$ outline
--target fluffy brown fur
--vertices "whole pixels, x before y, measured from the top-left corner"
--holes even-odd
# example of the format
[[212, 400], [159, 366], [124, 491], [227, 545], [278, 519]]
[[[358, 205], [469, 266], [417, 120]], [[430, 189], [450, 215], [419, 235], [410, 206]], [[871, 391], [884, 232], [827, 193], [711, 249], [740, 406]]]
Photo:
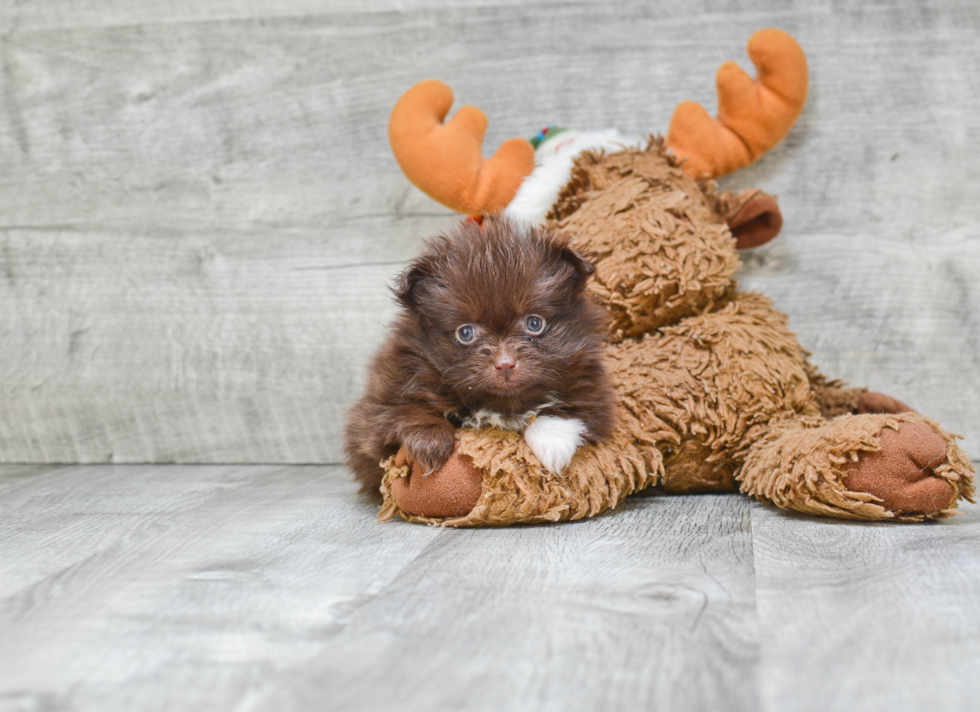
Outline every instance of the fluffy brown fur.
[[[402, 273], [394, 292], [403, 309], [370, 369], [366, 394], [349, 412], [346, 440], [347, 461], [365, 491], [378, 491], [384, 471], [379, 463], [404, 446], [424, 473], [438, 470], [455, 450], [457, 426], [482, 410], [507, 417], [533, 412], [582, 420], [586, 427], [585, 440], [595, 443], [606, 438], [614, 427], [616, 396], [601, 361], [606, 328], [606, 314], [583, 291], [594, 268], [590, 262], [568, 246], [568, 240], [547, 230], [495, 219], [480, 225], [466, 220], [447, 234], [428, 241], [422, 254]], [[534, 316], [543, 320], [543, 328], [537, 331]]]

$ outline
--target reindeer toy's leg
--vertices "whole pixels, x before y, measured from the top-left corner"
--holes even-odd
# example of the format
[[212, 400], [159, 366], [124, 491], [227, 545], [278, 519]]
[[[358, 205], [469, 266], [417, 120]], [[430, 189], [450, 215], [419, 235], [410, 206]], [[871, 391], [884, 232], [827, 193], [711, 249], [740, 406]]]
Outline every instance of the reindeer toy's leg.
[[954, 513], [959, 498], [973, 499], [975, 493], [973, 475], [975, 471], [968, 455], [959, 448], [953, 437], [937, 423], [916, 413], [895, 399], [876, 393], [861, 393], [857, 398], [856, 413], [839, 415], [833, 419], [789, 419], [771, 424], [768, 434], [750, 447], [739, 476], [740, 490], [763, 501], [806, 513], [858, 519], [891, 519], [903, 521], [944, 518]]
[[909, 521], [950, 516], [959, 497], [973, 497], [972, 463], [951, 437], [936, 423], [913, 412], [888, 413], [854, 412], [826, 419], [820, 405], [836, 408], [852, 399], [854, 411], [908, 410], [904, 405], [886, 396], [828, 385], [813, 372], [784, 318], [763, 296], [742, 293], [719, 311], [689, 318], [635, 344], [634, 373], [648, 384], [642, 389], [646, 407], [668, 423], [679, 435], [679, 445], [665, 452], [662, 488], [672, 492], [688, 492], [737, 486], [740, 491], [784, 508], [820, 515], [871, 520], [887, 519]]

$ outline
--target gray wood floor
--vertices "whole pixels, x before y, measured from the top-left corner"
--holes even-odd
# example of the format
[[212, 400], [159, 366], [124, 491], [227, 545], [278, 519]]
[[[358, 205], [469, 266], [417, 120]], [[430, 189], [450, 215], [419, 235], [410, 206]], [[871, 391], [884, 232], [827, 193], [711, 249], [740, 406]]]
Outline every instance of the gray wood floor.
[[970, 505], [949, 523], [917, 526], [851, 524], [786, 514], [737, 496], [635, 497], [610, 515], [574, 524], [489, 530], [445, 530], [396, 522], [378, 525], [341, 468], [326, 466], [7, 466], [0, 467], [0, 706], [2, 710], [520, 710], [976, 710], [980, 684], [980, 506]]

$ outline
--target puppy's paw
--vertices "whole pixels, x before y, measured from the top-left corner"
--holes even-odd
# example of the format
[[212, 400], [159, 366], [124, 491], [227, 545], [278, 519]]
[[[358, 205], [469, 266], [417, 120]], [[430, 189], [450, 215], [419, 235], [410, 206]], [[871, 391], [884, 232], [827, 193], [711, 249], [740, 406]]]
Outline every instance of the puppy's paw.
[[560, 473], [567, 467], [578, 448], [584, 443], [585, 425], [580, 419], [568, 419], [552, 416], [539, 416], [528, 425], [524, 432], [524, 439], [543, 467], [551, 473]]
[[451, 456], [455, 448], [455, 431], [450, 427], [446, 428], [438, 427], [428, 427], [414, 430], [407, 434], [402, 444], [407, 456], [407, 461], [412, 467], [414, 471], [427, 475], [440, 469]]

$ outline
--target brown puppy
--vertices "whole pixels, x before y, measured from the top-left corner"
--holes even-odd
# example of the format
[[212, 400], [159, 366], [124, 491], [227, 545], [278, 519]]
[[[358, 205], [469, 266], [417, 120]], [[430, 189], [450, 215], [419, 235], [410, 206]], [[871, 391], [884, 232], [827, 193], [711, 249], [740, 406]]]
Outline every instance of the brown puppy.
[[371, 367], [365, 396], [349, 411], [346, 438], [347, 461], [365, 490], [378, 491], [383, 473], [380, 462], [404, 446], [424, 474], [438, 470], [454, 451], [456, 427], [492, 425], [521, 432], [543, 466], [551, 472], [563, 471], [580, 445], [605, 439], [613, 427], [616, 407], [615, 393], [601, 363], [607, 316], [583, 291], [594, 266], [568, 246], [568, 240], [543, 229], [504, 219], [487, 219], [482, 226], [466, 220], [449, 233], [426, 242], [424, 252], [402, 273], [394, 292], [403, 309]]

